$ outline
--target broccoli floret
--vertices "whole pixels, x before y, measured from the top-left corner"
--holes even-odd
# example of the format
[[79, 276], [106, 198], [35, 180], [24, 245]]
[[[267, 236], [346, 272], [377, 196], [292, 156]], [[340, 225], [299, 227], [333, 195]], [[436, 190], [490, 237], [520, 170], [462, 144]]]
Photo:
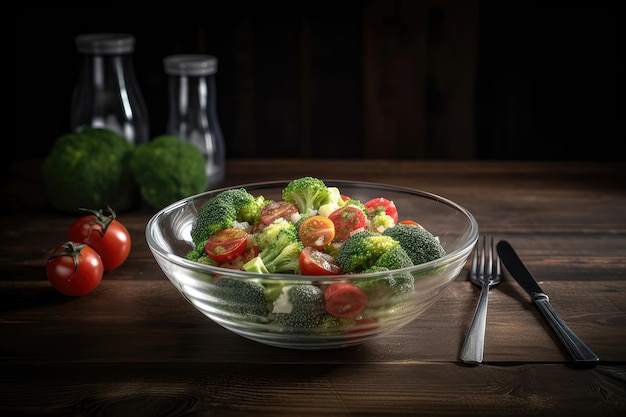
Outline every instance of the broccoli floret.
[[195, 244], [207, 240], [210, 236], [218, 231], [228, 228], [234, 227], [235, 222], [246, 222], [251, 223], [256, 222], [262, 208], [266, 204], [266, 200], [262, 197], [255, 197], [243, 188], [238, 188], [222, 191], [206, 202], [200, 207], [192, 225], [191, 234], [192, 240]]
[[377, 278], [365, 279], [359, 279], [353, 283], [367, 295], [368, 299], [366, 307], [363, 312], [364, 315], [378, 315], [378, 311], [385, 311], [397, 304], [399, 297], [410, 292], [414, 289], [414, 277], [408, 272], [391, 272], [387, 267], [374, 266], [363, 272], [366, 273], [379, 273], [390, 272]]
[[194, 219], [190, 233], [193, 243], [197, 244], [208, 239], [213, 234], [221, 230], [232, 227], [237, 214], [234, 206], [228, 202], [214, 197], [202, 205]]
[[234, 207], [236, 212], [236, 220], [239, 222], [246, 222], [250, 224], [254, 224], [260, 220], [260, 212], [263, 207], [271, 201], [266, 199], [262, 196], [255, 197], [244, 188], [235, 188], [224, 191], [213, 197], [228, 203]]
[[254, 235], [255, 242], [261, 251], [263, 251], [269, 247], [275, 247], [280, 234], [280, 239], [283, 239], [280, 245], [285, 246], [289, 243], [294, 242], [298, 239], [298, 232], [294, 224], [289, 221], [282, 218], [278, 218], [273, 222]]
[[[373, 266], [378, 264], [379, 258], [388, 253], [392, 248], [400, 246], [398, 241], [390, 237], [379, 234], [369, 230], [361, 230], [351, 235], [340, 247], [336, 257], [336, 261], [344, 273], [359, 273]], [[384, 258], [388, 264], [389, 254]], [[387, 267], [389, 265], [379, 265]]]
[[295, 240], [283, 231], [279, 233], [276, 240], [273, 245], [268, 246], [263, 250], [261, 250], [257, 256], [246, 263], [241, 267], [248, 272], [275, 273], [293, 273], [297, 274], [301, 273], [299, 262], [300, 254], [304, 248], [303, 244], [299, 240]]
[[416, 265], [434, 260], [443, 256], [447, 253], [440, 243], [438, 238], [422, 227], [412, 225], [398, 224], [385, 230], [383, 235], [392, 237], [400, 243], [400, 246], [404, 249], [411, 259], [414, 265]]
[[329, 195], [329, 191], [327, 186], [321, 179], [313, 177], [301, 177], [290, 182], [282, 191], [282, 200], [295, 203], [298, 208], [300, 214], [307, 216], [314, 210], [318, 210], [320, 206], [328, 201]]
[[255, 234], [254, 238], [256, 243], [260, 250], [259, 255], [243, 265], [243, 269], [250, 272], [262, 272], [279, 273], [283, 272], [300, 273], [299, 257], [304, 247], [298, 238], [297, 231], [292, 223], [282, 218], [281, 217], [260, 231]]
[[284, 247], [279, 253], [274, 256], [274, 254], [270, 255], [268, 250], [262, 251], [259, 254], [269, 272], [276, 273], [293, 273], [297, 274], [301, 273], [299, 262], [299, 258], [304, 247], [301, 241], [295, 241]]
[[319, 326], [322, 319], [327, 314], [325, 308], [325, 301], [323, 292], [319, 287], [309, 284], [285, 285], [281, 293], [273, 304], [272, 315], [275, 323], [292, 328], [289, 332], [297, 332], [296, 328], [303, 330], [306, 333]]
[[215, 282], [214, 296], [218, 298], [224, 309], [237, 315], [244, 316], [245, 320], [250, 320], [264, 322], [268, 321], [269, 307], [268, 302], [265, 297], [265, 290], [263, 285], [256, 281], [250, 280], [238, 279], [224, 276], [220, 276]]
[[170, 135], [162, 135], [154, 138], [151, 142], [138, 145], [135, 149], [130, 160], [130, 167], [139, 186], [142, 198], [154, 208], [159, 209], [178, 200], [205, 191], [208, 184], [205, 169], [205, 160], [201, 152], [193, 145]]
[[104, 207], [108, 205], [120, 212], [134, 208], [139, 202], [139, 191], [129, 166], [129, 161], [134, 149], [133, 145], [123, 137], [105, 128], [94, 128], [88, 127], [79, 132], [63, 135], [58, 138], [43, 163], [42, 172], [46, 191], [50, 204], [56, 209], [71, 213], [79, 213], [79, 207]]

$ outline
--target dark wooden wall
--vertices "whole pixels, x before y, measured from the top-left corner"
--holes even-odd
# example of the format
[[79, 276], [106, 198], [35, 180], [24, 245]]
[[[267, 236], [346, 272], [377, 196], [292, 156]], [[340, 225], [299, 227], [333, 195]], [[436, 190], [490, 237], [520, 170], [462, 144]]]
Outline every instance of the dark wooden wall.
[[438, 159], [568, 159], [623, 160], [616, 147], [624, 138], [623, 17], [612, 3], [590, 3], [569, 7], [551, 7], [545, 2], [508, 2], [481, 0], [442, 0], [420, 1], [351, 0], [346, 1], [260, 2], [204, 2], [201, 10], [184, 7], [120, 12], [118, 7], [88, 8], [22, 8], [12, 19], [14, 79], [12, 157], [21, 159], [43, 157], [56, 137], [68, 131], [71, 91], [77, 77], [78, 57], [72, 40], [79, 33], [114, 31], [133, 33], [137, 38], [134, 64], [150, 113], [151, 133], [154, 137], [166, 129], [167, 91], [162, 58], [174, 53], [209, 53], [218, 57], [218, 100], [219, 114], [230, 158], [279, 157]]

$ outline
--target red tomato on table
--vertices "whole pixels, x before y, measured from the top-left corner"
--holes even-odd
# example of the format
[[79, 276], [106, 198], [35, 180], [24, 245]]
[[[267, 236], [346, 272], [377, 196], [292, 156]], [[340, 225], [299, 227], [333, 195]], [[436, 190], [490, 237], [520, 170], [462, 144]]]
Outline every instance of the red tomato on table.
[[71, 241], [68, 241], [54, 250], [48, 259], [46, 266], [46, 275], [51, 284], [61, 293], [71, 296], [81, 296], [90, 292], [98, 286], [101, 281], [104, 271], [103, 263], [99, 254], [92, 248], [86, 244], [77, 244]]
[[93, 213], [79, 218], [70, 226], [66, 236], [66, 240], [87, 244], [92, 248], [100, 255], [105, 271], [109, 271], [118, 267], [128, 258], [131, 248], [131, 239], [129, 231], [121, 222], [117, 220], [115, 212], [109, 208], [110, 215], [106, 216], [102, 210], [97, 211], [93, 210], [83, 210]]

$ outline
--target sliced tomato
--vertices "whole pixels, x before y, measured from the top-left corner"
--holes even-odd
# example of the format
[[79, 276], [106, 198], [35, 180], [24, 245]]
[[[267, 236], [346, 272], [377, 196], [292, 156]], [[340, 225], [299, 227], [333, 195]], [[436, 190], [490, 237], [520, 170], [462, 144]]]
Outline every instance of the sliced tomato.
[[224, 268], [237, 269], [242, 269], [243, 265], [258, 255], [260, 251], [258, 246], [254, 245], [247, 245], [243, 253], [232, 261], [230, 262], [221, 263], [219, 266]]
[[315, 215], [307, 218], [302, 222], [298, 230], [299, 237], [304, 246], [310, 246], [316, 249], [322, 249], [330, 243], [331, 243], [335, 235], [335, 227], [333, 221], [326, 217], [319, 215]]
[[395, 224], [398, 222], [398, 212], [394, 202], [385, 198], [379, 197], [370, 200], [364, 204], [372, 216], [373, 215], [383, 212], [393, 218]]
[[316, 249], [310, 246], [306, 246], [302, 251], [299, 258], [299, 266], [303, 275], [334, 275], [341, 274], [341, 269], [335, 262], [332, 256]]
[[244, 253], [248, 240], [248, 233], [242, 229], [236, 228], [228, 228], [219, 231], [210, 236], [205, 245], [205, 249], [209, 257], [210, 257], [217, 262], [231, 262]]
[[352, 205], [346, 205], [334, 211], [329, 215], [329, 219], [333, 222], [335, 230], [335, 236], [333, 241], [338, 242], [343, 242], [353, 233], [358, 230], [366, 227], [366, 219], [365, 215], [361, 209]]
[[298, 214], [298, 210], [297, 206], [293, 203], [282, 201], [275, 201], [264, 206], [260, 214], [261, 222], [266, 225], [273, 223], [277, 219], [282, 217], [286, 220], [291, 221], [294, 214]]
[[328, 285], [325, 290], [324, 293], [326, 304], [326, 311], [330, 314], [337, 317], [354, 317], [364, 309], [367, 301], [367, 296], [361, 289], [350, 283], [338, 283]]
[[404, 221], [400, 221], [399, 224], [410, 225], [415, 226], [419, 226], [419, 223], [416, 222], [412, 220], [402, 220]]

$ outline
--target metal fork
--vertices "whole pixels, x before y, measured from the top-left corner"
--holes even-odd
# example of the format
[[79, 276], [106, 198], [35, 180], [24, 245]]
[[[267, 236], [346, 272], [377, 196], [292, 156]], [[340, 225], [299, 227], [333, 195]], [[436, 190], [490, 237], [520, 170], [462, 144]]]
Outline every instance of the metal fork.
[[484, 345], [489, 289], [494, 286], [500, 283], [502, 279], [502, 269], [500, 260], [494, 247], [494, 237], [482, 236], [475, 248], [470, 271], [470, 281], [475, 284], [481, 286], [481, 290], [479, 300], [471, 323], [467, 333], [465, 341], [460, 352], [459, 358], [465, 363], [480, 364], [483, 359]]

